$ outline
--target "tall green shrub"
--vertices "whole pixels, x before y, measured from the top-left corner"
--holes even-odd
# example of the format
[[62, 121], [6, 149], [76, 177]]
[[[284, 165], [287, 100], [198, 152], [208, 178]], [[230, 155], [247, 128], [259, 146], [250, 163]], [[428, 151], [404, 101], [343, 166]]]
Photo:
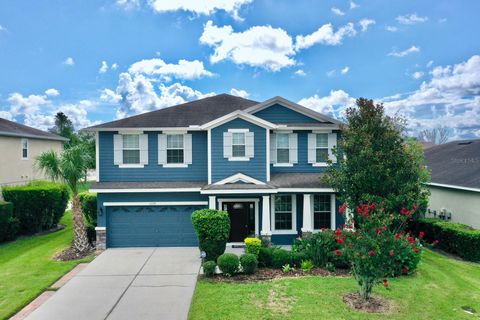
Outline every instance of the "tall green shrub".
[[201, 250], [206, 252], [206, 260], [211, 261], [216, 261], [218, 257], [224, 253], [230, 230], [230, 221], [228, 213], [224, 211], [208, 209], [201, 209], [203, 210], [198, 210], [192, 213], [192, 222], [196, 232], [199, 242], [200, 251]]
[[96, 193], [86, 192], [81, 192], [83, 193], [79, 193], [79, 198], [81, 205], [83, 213], [88, 224], [93, 226], [97, 226], [97, 195]]
[[4, 202], [0, 201], [0, 242], [12, 240], [16, 237], [19, 227], [19, 222], [17, 218], [13, 217], [13, 204], [9, 202]]
[[67, 187], [62, 184], [47, 182], [35, 182], [22, 186], [9, 186], [1, 188], [5, 200], [13, 203], [14, 209], [14, 215], [20, 222], [20, 232], [26, 234], [30, 234], [49, 229], [57, 225], [64, 213], [66, 209], [69, 198]]

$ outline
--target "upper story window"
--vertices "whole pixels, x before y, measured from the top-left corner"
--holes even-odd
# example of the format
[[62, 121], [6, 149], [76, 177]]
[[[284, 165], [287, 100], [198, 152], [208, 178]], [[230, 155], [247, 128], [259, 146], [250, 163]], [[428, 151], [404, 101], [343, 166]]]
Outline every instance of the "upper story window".
[[316, 162], [318, 163], [322, 163], [327, 162], [329, 153], [328, 140], [328, 134], [326, 133], [317, 133], [316, 136], [316, 144], [315, 148]]
[[123, 164], [140, 164], [140, 139], [138, 134], [127, 134], [123, 135]]
[[228, 158], [229, 161], [248, 161], [254, 157], [254, 132], [251, 132], [247, 129], [229, 129], [228, 132], [223, 132], [223, 138], [224, 158]]
[[289, 143], [289, 134], [285, 133], [281, 133], [276, 135], [276, 141], [277, 163], [289, 163], [290, 161], [289, 152], [290, 154]]
[[332, 215], [331, 196], [330, 194], [317, 194], [319, 195], [314, 195], [313, 200], [313, 226], [314, 230], [320, 230], [323, 228], [331, 228]]
[[28, 139], [24, 138], [22, 139], [21, 140], [21, 145], [22, 149], [21, 154], [23, 160], [27, 160], [28, 158]]
[[335, 164], [337, 160], [332, 151], [337, 143], [337, 133], [321, 132], [314, 132], [308, 134], [308, 162], [314, 166], [326, 166], [329, 159]]
[[166, 132], [158, 135], [158, 164], [164, 167], [173, 168], [186, 168], [190, 164], [192, 164], [192, 136], [191, 134], [176, 132]]
[[245, 145], [245, 132], [236, 132], [232, 133], [232, 156], [235, 157], [245, 157], [246, 146]]
[[167, 137], [167, 164], [183, 164], [184, 162], [184, 135], [182, 134], [168, 134]]
[[297, 133], [285, 132], [275, 132], [270, 135], [270, 159], [271, 163], [275, 166], [292, 166], [298, 162], [298, 147], [297, 149], [298, 141], [298, 137]]
[[148, 135], [146, 134], [126, 132], [124, 133], [114, 134], [113, 138], [114, 146], [114, 164], [119, 166], [121, 168], [140, 168], [148, 164]]

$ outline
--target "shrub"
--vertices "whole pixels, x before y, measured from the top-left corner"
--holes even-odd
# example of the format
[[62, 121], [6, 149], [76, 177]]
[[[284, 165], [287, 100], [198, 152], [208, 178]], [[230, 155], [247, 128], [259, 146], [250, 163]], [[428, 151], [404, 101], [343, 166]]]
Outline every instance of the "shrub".
[[295, 269], [288, 264], [286, 264], [282, 266], [281, 269], [283, 273], [287, 273], [295, 271]]
[[9, 202], [4, 202], [0, 201], [0, 242], [12, 240], [16, 237], [19, 227], [19, 223], [18, 219], [13, 216], [13, 204]]
[[96, 193], [87, 192], [83, 192], [78, 194], [82, 209], [82, 211], [88, 224], [95, 227], [97, 226], [97, 197]]
[[463, 224], [432, 218], [423, 218], [413, 223], [413, 231], [417, 234], [424, 231], [424, 239], [428, 242], [438, 242], [438, 247], [445, 251], [456, 255], [468, 261], [480, 262], [480, 231]]
[[312, 260], [305, 260], [301, 262], [301, 266], [300, 266], [303, 272], [310, 273], [314, 266]]
[[247, 253], [240, 256], [240, 264], [242, 267], [244, 273], [249, 274], [254, 274], [256, 271], [258, 266], [258, 262], [257, 257], [255, 254]]
[[215, 261], [218, 257], [224, 253], [230, 230], [230, 221], [228, 213], [226, 211], [222, 211], [209, 209], [201, 209], [203, 210], [198, 210], [192, 213], [192, 222], [198, 238], [200, 250], [205, 251], [206, 255], [206, 260], [211, 261]]
[[34, 182], [24, 186], [9, 186], [1, 188], [5, 200], [13, 203], [14, 209], [14, 216], [20, 221], [20, 232], [30, 234], [51, 228], [57, 225], [64, 213], [69, 199], [67, 187], [65, 185], [49, 182]]
[[292, 263], [295, 267], [299, 268], [304, 260], [309, 260], [309, 256], [304, 252], [291, 252]]
[[216, 265], [217, 264], [213, 261], [207, 261], [203, 263], [203, 269], [205, 276], [209, 277], [213, 277], [215, 273]]
[[245, 251], [247, 252], [245, 253], [250, 253], [255, 255], [258, 256], [260, 248], [261, 248], [262, 244], [261, 240], [257, 238], [253, 238], [249, 237], [244, 240], [246, 247]]
[[272, 264], [274, 268], [281, 269], [284, 265], [291, 264], [292, 257], [291, 252], [283, 249], [275, 249], [273, 250], [272, 259]]
[[334, 251], [340, 248], [341, 244], [336, 241], [334, 231], [326, 229], [321, 232], [315, 233], [309, 237], [304, 239], [294, 241], [293, 251], [298, 252], [302, 252], [306, 254], [313, 262], [315, 266], [324, 268], [328, 262], [332, 262], [337, 261], [338, 264], [341, 260], [334, 256]]
[[259, 267], [272, 267], [272, 260], [274, 248], [270, 247], [261, 247], [259, 250], [258, 259]]
[[225, 253], [221, 255], [217, 258], [217, 263], [220, 269], [226, 276], [230, 276], [235, 274], [238, 270], [239, 264], [239, 260], [238, 256], [232, 253]]

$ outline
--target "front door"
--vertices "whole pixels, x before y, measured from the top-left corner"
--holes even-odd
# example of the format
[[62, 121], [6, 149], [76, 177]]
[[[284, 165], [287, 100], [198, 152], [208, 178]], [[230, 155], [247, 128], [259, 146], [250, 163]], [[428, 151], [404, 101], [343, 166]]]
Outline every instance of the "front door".
[[243, 242], [245, 238], [254, 233], [255, 227], [254, 206], [255, 206], [254, 202], [227, 202], [223, 204], [223, 209], [229, 213], [230, 221], [231, 225], [230, 232], [229, 242]]

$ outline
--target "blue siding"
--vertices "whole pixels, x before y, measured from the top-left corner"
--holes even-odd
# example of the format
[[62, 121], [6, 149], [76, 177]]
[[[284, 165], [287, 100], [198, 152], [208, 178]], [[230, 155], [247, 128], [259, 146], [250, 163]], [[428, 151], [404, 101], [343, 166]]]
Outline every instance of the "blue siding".
[[[242, 119], [235, 119], [231, 121], [212, 129], [211, 133], [212, 145], [211, 153], [212, 159], [212, 183], [223, 179], [237, 173], [242, 173], [262, 181], [266, 181], [266, 129], [251, 123]], [[223, 154], [223, 133], [228, 131], [228, 129], [249, 129], [250, 132], [254, 132], [254, 157], [247, 161], [229, 161]]]
[[192, 135], [192, 163], [186, 168], [164, 168], [158, 164], [158, 134], [162, 132], [148, 132], [149, 163], [143, 168], [120, 168], [114, 164], [113, 154], [114, 150], [113, 143], [113, 136], [116, 132], [99, 132], [100, 168], [100, 181], [104, 182], [113, 181], [207, 181], [208, 177], [207, 160], [207, 132], [190, 132]]
[[305, 123], [303, 122], [312, 123], [318, 123], [319, 121], [303, 114], [297, 112], [291, 109], [278, 104], [276, 104], [269, 107], [254, 113], [254, 115], [265, 120], [269, 121], [273, 123]]

